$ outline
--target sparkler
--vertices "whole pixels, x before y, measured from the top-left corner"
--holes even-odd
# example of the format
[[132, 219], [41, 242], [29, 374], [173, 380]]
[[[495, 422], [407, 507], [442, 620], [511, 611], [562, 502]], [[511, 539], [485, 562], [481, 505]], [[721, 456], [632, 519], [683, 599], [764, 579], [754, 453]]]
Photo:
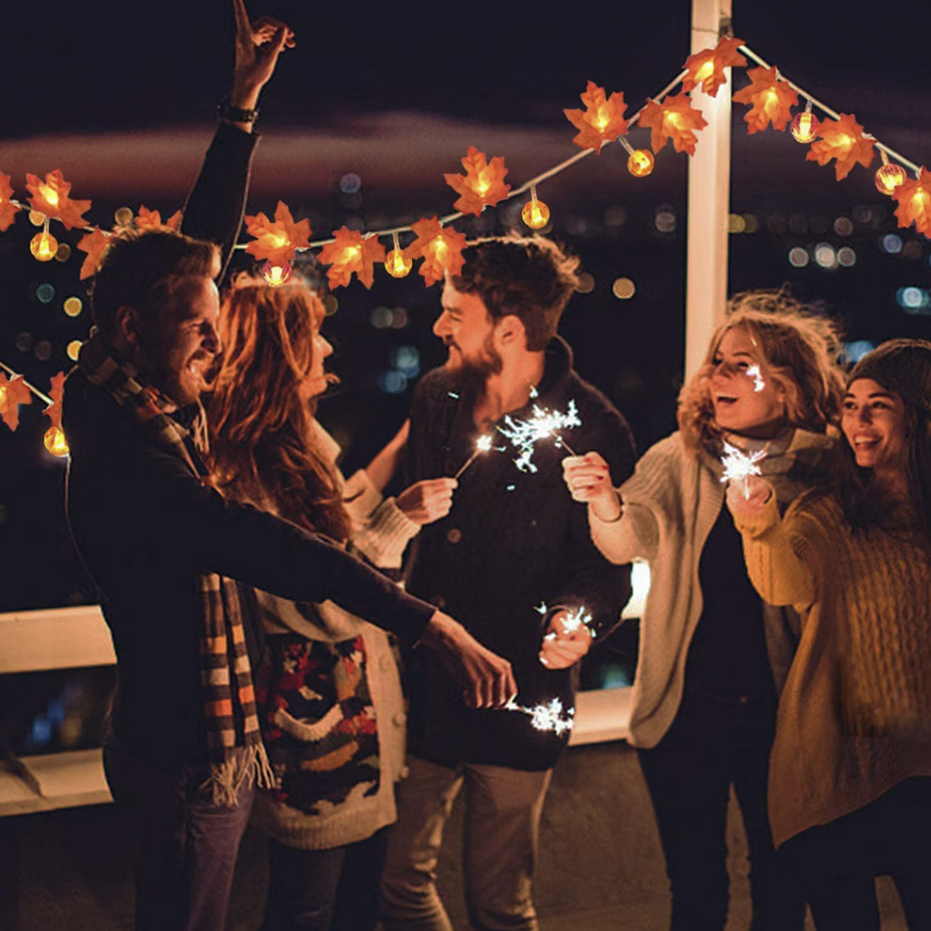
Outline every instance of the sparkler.
[[[585, 626], [591, 637], [595, 639], [595, 633], [590, 625], [593, 619], [591, 614], [583, 604], [568, 611], [562, 620], [563, 627], [566, 632], [577, 631], [581, 626]], [[545, 615], [549, 609], [544, 602], [535, 608], [541, 615]], [[557, 634], [552, 631], [544, 636], [544, 640], [552, 640], [557, 639]]]
[[492, 447], [492, 436], [487, 434], [479, 437], [476, 443], [476, 448], [472, 454], [460, 468], [453, 477], [458, 480], [462, 474], [466, 471], [479, 454], [489, 451]]
[[519, 705], [512, 697], [503, 710], [523, 713], [531, 718], [531, 726], [536, 730], [543, 732], [553, 732], [559, 737], [565, 732], [571, 730], [574, 722], [575, 708], [569, 708], [565, 712], [560, 698], [553, 698], [548, 702], [530, 706]]
[[720, 459], [724, 469], [720, 482], [734, 481], [743, 483], [744, 498], [749, 499], [749, 476], [761, 476], [761, 470], [757, 463], [767, 456], [764, 450], [753, 451], [748, 454], [724, 441], [724, 456]]
[[532, 417], [528, 420], [519, 420], [506, 415], [503, 424], [497, 425], [498, 431], [510, 441], [521, 453], [514, 461], [520, 471], [533, 473], [539, 471], [532, 461], [536, 443], [549, 438], [554, 438], [556, 447], [564, 447], [570, 455], [576, 455], [560, 434], [562, 430], [582, 425], [574, 400], [569, 400], [566, 413], [534, 405]]
[[754, 364], [748, 367], [746, 371], [747, 377], [753, 378], [754, 384], [754, 390], [756, 393], [760, 392], [764, 389], [766, 384], [762, 377], [759, 365]]

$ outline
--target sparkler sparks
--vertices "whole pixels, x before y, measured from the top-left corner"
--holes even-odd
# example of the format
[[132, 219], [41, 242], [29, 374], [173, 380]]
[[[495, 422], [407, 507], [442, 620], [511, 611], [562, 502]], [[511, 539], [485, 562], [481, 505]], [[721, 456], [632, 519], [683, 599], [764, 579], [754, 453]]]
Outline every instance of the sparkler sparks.
[[746, 376], [753, 379], [755, 392], [760, 392], [765, 388], [766, 384], [761, 375], [760, 366], [755, 364], [748, 367], [746, 371]]
[[489, 451], [492, 447], [492, 435], [486, 434], [479, 437], [476, 443], [476, 447], [474, 451], [471, 455], [455, 474], [453, 477], [458, 480], [461, 476], [469, 467], [479, 454]]
[[749, 476], [761, 476], [761, 470], [757, 463], [767, 456], [763, 449], [748, 454], [724, 441], [724, 456], [720, 459], [724, 469], [720, 482], [734, 481], [743, 484], [744, 497], [749, 500]]
[[538, 471], [537, 467], [532, 461], [536, 443], [553, 437], [555, 446], [564, 448], [571, 455], [576, 455], [561, 435], [561, 431], [582, 425], [574, 400], [569, 400], [566, 413], [534, 405], [532, 417], [528, 420], [519, 420], [506, 415], [503, 424], [497, 426], [498, 431], [510, 441], [520, 454], [514, 461], [516, 466], [523, 472], [533, 473]]
[[[568, 632], [576, 631], [583, 626], [588, 630], [591, 637], [595, 639], [595, 633], [590, 625], [594, 618], [583, 604], [573, 609], [568, 610], [562, 620], [564, 630]], [[535, 608], [540, 614], [545, 615], [549, 610], [545, 602]], [[552, 631], [544, 636], [544, 640], [553, 640], [557, 638], [557, 634]]]
[[571, 730], [574, 722], [575, 708], [569, 708], [565, 712], [560, 698], [553, 698], [548, 702], [530, 706], [519, 705], [513, 697], [504, 708], [504, 710], [522, 713], [531, 718], [531, 726], [536, 730], [543, 732], [553, 732], [557, 737]]

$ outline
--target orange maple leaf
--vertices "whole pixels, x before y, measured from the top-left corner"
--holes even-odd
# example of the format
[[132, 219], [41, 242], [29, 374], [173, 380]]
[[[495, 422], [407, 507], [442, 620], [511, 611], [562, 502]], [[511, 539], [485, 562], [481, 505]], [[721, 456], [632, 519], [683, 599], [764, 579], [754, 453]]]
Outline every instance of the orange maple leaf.
[[856, 122], [854, 115], [841, 113], [838, 120], [824, 120], [819, 124], [818, 133], [819, 139], [812, 144], [805, 160], [817, 161], [823, 167], [832, 157], [836, 159], [835, 167], [837, 181], [841, 180], [847, 176], [855, 164], [859, 163], [868, 169], [874, 160], [874, 140], [863, 137], [863, 127]]
[[0, 416], [11, 430], [16, 430], [19, 423], [19, 405], [32, 403], [32, 395], [21, 375], [15, 375], [9, 380], [4, 373], [0, 372]]
[[263, 213], [246, 217], [247, 232], [257, 240], [248, 244], [245, 250], [260, 260], [267, 259], [274, 265], [283, 265], [293, 259], [297, 248], [309, 248], [309, 237], [312, 233], [309, 220], [294, 221], [287, 205], [279, 200], [276, 210], [274, 223]]
[[639, 124], [652, 128], [651, 145], [654, 153], [658, 153], [668, 140], [672, 140], [676, 152], [686, 151], [690, 156], [694, 154], [697, 138], [694, 133], [708, 124], [700, 111], [691, 106], [691, 101], [687, 94], [681, 93], [675, 97], [666, 98], [662, 104], [649, 100], [641, 113]]
[[715, 48], [703, 50], [688, 57], [683, 67], [689, 72], [683, 79], [682, 86], [683, 91], [688, 92], [700, 84], [703, 91], [714, 98], [720, 86], [726, 82], [725, 68], [732, 66], [746, 66], [747, 62], [745, 57], [736, 50], [745, 43], [742, 39], [723, 37]]
[[135, 220], [135, 227], [139, 230], [164, 229], [177, 230], [180, 226], [182, 218], [182, 211], [177, 211], [163, 223], [159, 211], [150, 211], [142, 204]]
[[10, 177], [0, 173], [0, 231], [6, 231], [13, 222], [15, 218], [15, 214], [21, 210], [19, 206], [13, 203], [13, 189], [10, 183]]
[[900, 227], [907, 227], [914, 222], [917, 230], [926, 236], [931, 236], [931, 175], [927, 175], [925, 167], [921, 165], [917, 180], [907, 179], [893, 191], [892, 196], [899, 204], [895, 212]]
[[470, 145], [466, 156], [460, 161], [466, 170], [466, 175], [448, 173], [444, 175], [446, 181], [460, 196], [453, 205], [454, 209], [463, 213], [472, 213], [480, 215], [485, 206], [493, 206], [506, 197], [511, 187], [502, 181], [508, 172], [502, 156], [493, 157], [490, 164], [486, 161], [486, 155]]
[[63, 391], [64, 391], [65, 374], [62, 371], [51, 379], [51, 388], [49, 393], [52, 403], [46, 407], [43, 413], [49, 416], [53, 426], [61, 428]]
[[748, 125], [748, 135], [765, 129], [771, 122], [774, 129], [784, 131], [792, 116], [791, 107], [798, 104], [798, 94], [787, 82], [780, 80], [775, 67], [767, 68], [759, 67], [746, 72], [752, 83], [733, 95], [734, 102], [752, 105], [751, 109], [746, 113], [744, 118]]
[[564, 109], [565, 116], [580, 132], [574, 137], [573, 142], [582, 149], [592, 149], [599, 154], [603, 145], [627, 133], [629, 122], [622, 117], [626, 109], [623, 93], [615, 92], [607, 99], [604, 89], [589, 80], [586, 91], [580, 97], [586, 109]]
[[384, 263], [385, 257], [385, 248], [376, 237], [365, 237], [358, 231], [350, 230], [344, 226], [333, 234], [335, 241], [324, 246], [319, 256], [320, 263], [332, 265], [327, 273], [330, 288], [349, 285], [354, 272], [367, 289], [371, 289], [374, 279], [374, 262]]
[[102, 259], [109, 245], [111, 235], [96, 227], [89, 233], [85, 234], [77, 244], [79, 249], [88, 254], [82, 265], [79, 278], [83, 280], [96, 274], [99, 268]]
[[432, 219], [424, 219], [412, 224], [412, 230], [418, 236], [405, 251], [412, 258], [424, 258], [419, 270], [428, 286], [442, 279], [447, 271], [451, 275], [458, 275], [464, 263], [464, 258], [461, 253], [466, 244], [466, 236], [453, 229], [443, 227], [435, 215]]
[[91, 200], [73, 200], [69, 197], [72, 185], [64, 179], [61, 170], [56, 170], [47, 174], [45, 182], [34, 175], [27, 173], [27, 188], [33, 196], [28, 199], [33, 209], [50, 217], [59, 219], [68, 230], [78, 227], [86, 226], [87, 222], [82, 214], [91, 208]]

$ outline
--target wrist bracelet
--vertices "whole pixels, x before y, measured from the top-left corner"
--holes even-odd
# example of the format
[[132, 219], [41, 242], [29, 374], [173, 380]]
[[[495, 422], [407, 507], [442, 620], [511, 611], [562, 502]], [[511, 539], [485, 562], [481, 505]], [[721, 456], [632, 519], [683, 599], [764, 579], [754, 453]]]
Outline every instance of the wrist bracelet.
[[220, 119], [231, 122], [240, 123], [251, 123], [255, 121], [259, 114], [259, 108], [249, 109], [244, 109], [233, 107], [227, 98], [218, 105], [218, 115]]

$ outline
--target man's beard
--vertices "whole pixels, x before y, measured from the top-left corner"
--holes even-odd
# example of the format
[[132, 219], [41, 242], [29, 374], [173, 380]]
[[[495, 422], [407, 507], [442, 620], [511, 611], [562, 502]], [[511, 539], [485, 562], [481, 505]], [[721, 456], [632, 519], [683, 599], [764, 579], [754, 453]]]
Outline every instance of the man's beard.
[[[503, 369], [503, 359], [494, 346], [492, 334], [488, 333], [482, 347], [481, 354], [478, 358], [465, 358], [460, 351], [460, 362], [455, 371], [464, 383], [476, 387], [483, 387], [489, 378], [494, 375], [500, 374]], [[445, 342], [448, 347], [450, 342]]]

